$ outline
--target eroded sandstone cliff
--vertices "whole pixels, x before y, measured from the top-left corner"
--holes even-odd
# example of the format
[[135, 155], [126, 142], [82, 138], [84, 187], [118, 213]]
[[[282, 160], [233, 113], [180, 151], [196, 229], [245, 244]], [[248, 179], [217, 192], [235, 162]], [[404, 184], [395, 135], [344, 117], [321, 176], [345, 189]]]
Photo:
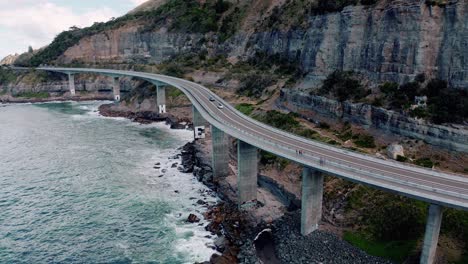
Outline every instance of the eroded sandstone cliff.
[[371, 6], [355, 5], [347, 6], [341, 12], [313, 13], [305, 13], [300, 25], [292, 24], [280, 27], [265, 25], [265, 20], [275, 20], [275, 7], [286, 9], [290, 8], [285, 1], [267, 1], [260, 4], [255, 1], [245, 1], [251, 8], [243, 11], [243, 16], [236, 23], [240, 24], [234, 35], [225, 41], [220, 41], [215, 32], [206, 34], [191, 34], [169, 30], [166, 23], [151, 31], [142, 31], [143, 24], [133, 23], [84, 38], [76, 45], [68, 49], [59, 59], [62, 64], [77, 61], [92, 62], [96, 60], [159, 63], [183, 52], [206, 50], [213, 53], [226, 55], [237, 60], [252, 57], [258, 52], [280, 56], [299, 65], [306, 74], [306, 80], [302, 85], [308, 87], [317, 86], [326, 76], [335, 70], [352, 70], [364, 73], [372, 80], [380, 82], [386, 81], [407, 82], [421, 72], [430, 77], [448, 80], [452, 86], [464, 89], [468, 88], [468, 1], [449, 0], [445, 6], [429, 5], [420, 0], [381, 0]]

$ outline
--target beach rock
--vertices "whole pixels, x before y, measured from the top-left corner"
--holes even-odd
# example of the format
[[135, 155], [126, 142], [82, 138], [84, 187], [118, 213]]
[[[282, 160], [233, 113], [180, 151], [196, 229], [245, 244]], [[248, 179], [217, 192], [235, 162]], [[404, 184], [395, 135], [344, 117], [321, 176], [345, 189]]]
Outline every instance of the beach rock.
[[192, 214], [190, 214], [187, 219], [187, 222], [192, 223], [196, 223], [200, 222], [200, 220], [196, 215]]

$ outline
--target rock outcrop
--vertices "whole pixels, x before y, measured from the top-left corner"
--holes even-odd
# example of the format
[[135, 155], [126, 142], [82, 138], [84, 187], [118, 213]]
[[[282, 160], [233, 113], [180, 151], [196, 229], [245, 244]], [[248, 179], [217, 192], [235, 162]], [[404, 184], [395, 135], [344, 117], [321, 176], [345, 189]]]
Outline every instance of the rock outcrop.
[[13, 55], [9, 55], [4, 58], [1, 60], [0, 61], [0, 65], [12, 65], [16, 60], [19, 56], [19, 54], [15, 54]]
[[280, 101], [281, 105], [293, 111], [311, 111], [318, 114], [332, 118], [336, 118], [366, 127], [372, 127], [389, 134], [394, 134], [422, 140], [431, 144], [458, 151], [468, 152], [468, 128], [460, 125], [453, 125], [447, 126], [431, 124], [405, 115], [400, 113], [362, 103], [340, 102], [322, 97], [303, 92], [293, 90], [283, 89], [281, 93]]
[[387, 148], [387, 156], [392, 159], [397, 160], [398, 158], [398, 156], [403, 157], [405, 157], [404, 150], [403, 146], [398, 144], [394, 144], [396, 143], [389, 145]]

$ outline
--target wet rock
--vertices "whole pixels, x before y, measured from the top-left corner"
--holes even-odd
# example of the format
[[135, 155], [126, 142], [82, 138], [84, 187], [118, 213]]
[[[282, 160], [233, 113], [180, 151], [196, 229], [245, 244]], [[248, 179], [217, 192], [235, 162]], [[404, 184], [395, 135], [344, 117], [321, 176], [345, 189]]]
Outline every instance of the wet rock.
[[192, 223], [196, 223], [200, 222], [200, 220], [196, 215], [192, 214], [190, 214], [187, 219], [187, 222]]
[[222, 252], [226, 249], [226, 244], [227, 242], [224, 236], [220, 236], [222, 237], [219, 237], [214, 240], [214, 244], [216, 248], [217, 251]]

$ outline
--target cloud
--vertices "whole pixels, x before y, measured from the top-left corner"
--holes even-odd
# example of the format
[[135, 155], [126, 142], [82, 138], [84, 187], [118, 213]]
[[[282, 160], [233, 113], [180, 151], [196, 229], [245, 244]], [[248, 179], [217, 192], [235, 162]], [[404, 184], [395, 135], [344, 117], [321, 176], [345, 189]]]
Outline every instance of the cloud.
[[75, 12], [72, 8], [58, 5], [50, 1], [17, 0], [7, 2], [0, 3], [0, 39], [3, 39], [0, 43], [0, 58], [12, 53], [26, 51], [29, 44], [36, 49], [46, 45], [51, 42], [57, 34], [73, 26], [83, 27], [92, 25], [95, 22], [99, 22], [106, 21], [118, 15], [115, 10], [107, 7], [97, 8], [79, 13]]

